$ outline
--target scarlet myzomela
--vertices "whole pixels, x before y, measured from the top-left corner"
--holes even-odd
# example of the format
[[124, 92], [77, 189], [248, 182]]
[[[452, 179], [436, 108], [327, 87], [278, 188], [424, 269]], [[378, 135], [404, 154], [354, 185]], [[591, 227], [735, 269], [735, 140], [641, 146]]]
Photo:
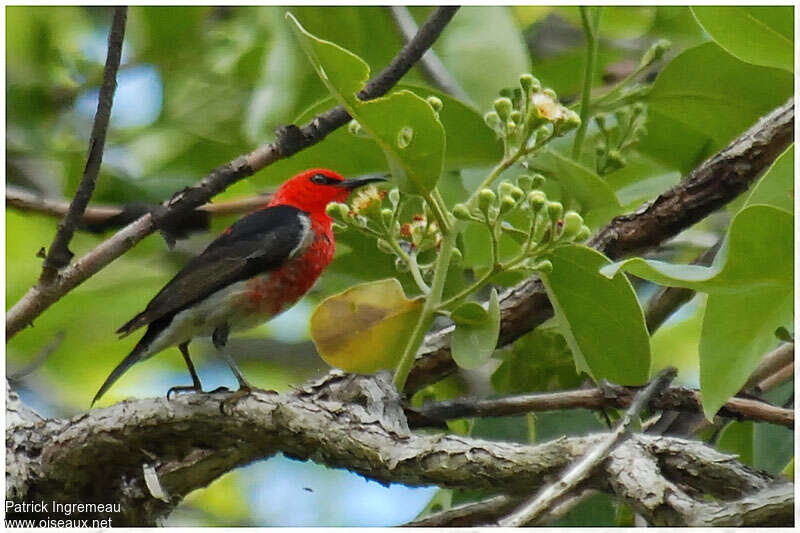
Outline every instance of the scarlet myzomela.
[[111, 373], [93, 399], [93, 405], [133, 363], [145, 360], [168, 347], [177, 345], [191, 374], [193, 386], [173, 387], [170, 391], [203, 390], [189, 355], [188, 346], [193, 337], [211, 336], [214, 344], [237, 378], [241, 391], [252, 389], [224, 348], [230, 330], [250, 328], [263, 323], [290, 307], [308, 291], [333, 258], [335, 245], [331, 219], [325, 212], [328, 203], [345, 201], [350, 191], [369, 182], [384, 181], [382, 176], [346, 180], [340, 175], [328, 169], [311, 169], [294, 176], [277, 190], [266, 207], [247, 215], [228, 228], [199, 255], [192, 259], [149, 303], [146, 308], [117, 331], [123, 337], [146, 324], [147, 330], [131, 352]]

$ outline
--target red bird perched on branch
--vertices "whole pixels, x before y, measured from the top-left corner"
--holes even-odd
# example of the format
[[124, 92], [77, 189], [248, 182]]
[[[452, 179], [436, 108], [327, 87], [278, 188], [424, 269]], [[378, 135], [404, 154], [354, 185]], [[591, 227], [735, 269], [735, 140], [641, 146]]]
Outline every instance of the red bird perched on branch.
[[231, 357], [223, 350], [230, 330], [249, 328], [263, 323], [290, 307], [308, 291], [333, 258], [335, 246], [330, 217], [326, 213], [326, 206], [332, 202], [344, 202], [351, 190], [367, 183], [386, 180], [382, 176], [346, 180], [335, 172], [325, 169], [311, 169], [294, 176], [278, 189], [266, 207], [247, 215], [228, 228], [199, 255], [191, 260], [149, 303], [146, 308], [116, 332], [124, 336], [145, 325], [149, 328], [129, 355], [113, 370], [93, 399], [93, 405], [124, 372], [137, 362], [148, 358], [168, 347], [178, 345], [193, 380], [193, 386], [173, 387], [170, 391], [192, 390], [201, 391], [201, 384], [188, 352], [188, 344], [195, 336], [209, 336], [234, 373], [242, 390], [246, 391], [252, 388], [244, 378]]

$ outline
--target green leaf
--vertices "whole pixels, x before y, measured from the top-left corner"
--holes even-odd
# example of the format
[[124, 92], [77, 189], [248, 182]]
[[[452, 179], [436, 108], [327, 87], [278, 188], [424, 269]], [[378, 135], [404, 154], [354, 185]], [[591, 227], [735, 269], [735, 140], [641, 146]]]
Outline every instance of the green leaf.
[[775, 160], [769, 169], [759, 180], [753, 188], [745, 202], [745, 206], [760, 204], [771, 205], [792, 212], [794, 207], [794, 144], [788, 148]]
[[793, 315], [793, 291], [791, 287], [785, 288], [766, 288], [708, 295], [699, 348], [700, 360], [700, 383], [705, 414], [710, 420], [727, 399], [739, 391], [764, 355], [776, 345], [774, 334], [775, 326], [791, 324]]
[[752, 125], [762, 116], [785, 102], [793, 93], [793, 75], [783, 70], [752, 65], [738, 60], [713, 43], [705, 43], [683, 52], [667, 65], [657, 78], [647, 99], [653, 109], [674, 119], [689, 125], [701, 133], [709, 136], [714, 140], [715, 148], [720, 148]]
[[541, 276], [553, 304], [564, 335], [572, 351], [578, 369], [586, 371], [596, 380], [605, 379], [619, 384], [636, 385], [645, 383], [649, 379], [650, 365], [650, 344], [642, 310], [630, 283], [624, 275], [608, 279], [599, 273], [600, 268], [610, 262], [605, 256], [593, 249], [578, 245], [559, 248], [546, 257], [554, 264], [552, 272]]
[[453, 358], [459, 367], [467, 369], [478, 368], [488, 361], [497, 346], [500, 324], [500, 313], [497, 292], [493, 288], [489, 301], [488, 307], [485, 311], [482, 306], [474, 302], [467, 302], [454, 310], [451, 317], [456, 324], [451, 343], [451, 349]]
[[287, 12], [287, 17], [320, 78], [331, 92], [378, 144], [386, 156], [393, 177], [404, 192], [426, 193], [433, 189], [443, 170], [445, 147], [445, 136], [443, 127], [432, 107], [423, 99], [408, 90], [397, 91], [387, 96], [366, 102], [361, 102], [357, 95], [369, 77], [369, 66], [357, 56], [333, 43], [319, 39], [307, 32], [291, 14]]
[[576, 373], [572, 355], [563, 335], [542, 325], [516, 341], [510, 350], [505, 350], [499, 354], [503, 361], [491, 377], [492, 386], [496, 392], [505, 394], [560, 390], [578, 387], [582, 378]]
[[741, 388], [765, 352], [775, 344], [774, 332], [777, 327], [791, 325], [793, 306], [793, 216], [788, 212], [767, 205], [752, 205], [739, 212], [732, 222], [724, 243], [711, 266], [678, 265], [635, 258], [603, 267], [599, 272], [610, 277], [622, 270], [663, 285], [684, 287], [709, 293], [700, 340], [700, 380], [705, 414], [711, 419], [727, 399]]
[[735, 421], [730, 423], [724, 428], [720, 434], [716, 444], [717, 449], [723, 452], [737, 455], [740, 461], [749, 465], [753, 465], [754, 459], [754, 424], [752, 421], [740, 422]]
[[793, 72], [794, 60], [794, 6], [696, 6], [691, 9], [698, 22], [721, 47], [740, 60], [760, 66], [781, 68]]
[[350, 372], [371, 373], [381, 369], [391, 369], [395, 367], [408, 339], [408, 333], [415, 325], [422, 311], [423, 303], [421, 299], [409, 300], [405, 295], [399, 282], [393, 278], [358, 285], [323, 300], [312, 313], [310, 324], [310, 333], [321, 357], [330, 365]]
[[790, 213], [770, 206], [754, 205], [741, 210], [732, 222], [725, 242], [710, 267], [669, 263], [639, 258], [632, 258], [602, 267], [601, 274], [612, 278], [620, 269], [665, 286], [682, 287], [709, 293], [729, 293], [743, 289], [766, 289], [770, 288], [791, 290], [793, 282], [793, 254], [791, 245], [793, 237], [793, 218]]

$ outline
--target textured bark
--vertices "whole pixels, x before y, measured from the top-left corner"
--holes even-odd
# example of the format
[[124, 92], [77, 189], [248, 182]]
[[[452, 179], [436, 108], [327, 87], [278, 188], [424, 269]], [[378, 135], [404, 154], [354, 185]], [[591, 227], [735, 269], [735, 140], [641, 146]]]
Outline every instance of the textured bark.
[[[481, 440], [451, 435], [415, 433], [409, 430], [399, 397], [386, 373], [375, 376], [356, 376], [333, 372], [323, 379], [287, 394], [258, 392], [245, 397], [221, 413], [220, 404], [229, 394], [192, 394], [172, 400], [150, 399], [123, 402], [104, 409], [95, 409], [69, 420], [42, 420], [22, 404], [13, 392], [7, 391], [7, 498], [16, 501], [47, 501], [121, 503], [122, 513], [114, 518], [114, 525], [153, 525], [170, 512], [190, 491], [205, 486], [228, 470], [283, 452], [293, 458], [312, 460], [333, 467], [345, 468], [380, 482], [490, 490], [524, 496], [557, 479], [565, 468], [603, 441], [605, 434], [559, 439], [534, 446]], [[698, 508], [741, 523], [775, 522], [790, 523], [793, 498], [792, 485], [763, 472], [755, 471], [701, 443], [670, 438], [636, 435], [615, 449], [606, 462], [579, 488], [605, 491], [629, 503], [653, 523], [672, 525], [690, 524]], [[771, 510], [766, 519], [756, 505], [763, 493], [769, 496], [764, 502]], [[748, 505], [728, 510], [726, 500], [747, 499]], [[155, 472], [148, 488], [143, 471]], [[705, 493], [719, 499], [713, 505], [704, 501]], [[87, 513], [87, 518], [106, 518]]]
[[[678, 234], [734, 199], [749, 188], [794, 139], [794, 100], [790, 99], [787, 103], [765, 116], [721, 151], [696, 168], [680, 183], [630, 214], [618, 216], [593, 236], [588, 245], [602, 252], [612, 260], [646, 252]], [[538, 278], [533, 277], [506, 291], [501, 297], [501, 326], [499, 346], [510, 343], [550, 318], [553, 311], [543, 285]], [[453, 328], [447, 327], [429, 335], [419, 352], [405, 389], [410, 394], [431, 383], [435, 382], [457, 369], [450, 354], [450, 338]]]

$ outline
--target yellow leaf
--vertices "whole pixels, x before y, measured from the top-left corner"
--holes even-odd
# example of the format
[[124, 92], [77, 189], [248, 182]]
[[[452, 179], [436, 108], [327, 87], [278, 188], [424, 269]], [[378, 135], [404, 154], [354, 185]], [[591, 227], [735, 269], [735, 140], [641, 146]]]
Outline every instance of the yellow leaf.
[[393, 369], [399, 360], [408, 337], [418, 319], [424, 303], [420, 298], [412, 300], [406, 297], [399, 282], [393, 278], [358, 285], [326, 299], [319, 304], [312, 314], [310, 324], [311, 336], [322, 358], [330, 365], [349, 372], [362, 373], [372, 373], [382, 369]]

